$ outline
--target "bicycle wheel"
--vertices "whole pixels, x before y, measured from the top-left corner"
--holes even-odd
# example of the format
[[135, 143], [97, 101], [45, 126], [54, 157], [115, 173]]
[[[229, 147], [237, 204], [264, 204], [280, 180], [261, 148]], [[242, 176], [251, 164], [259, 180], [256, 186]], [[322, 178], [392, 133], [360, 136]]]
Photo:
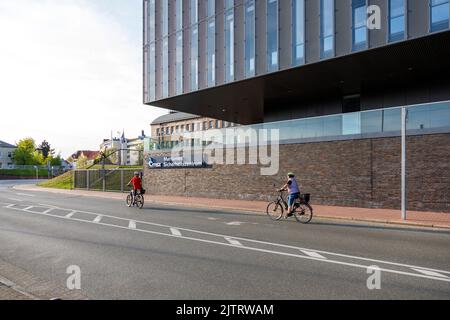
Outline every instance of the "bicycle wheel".
[[312, 207], [308, 204], [300, 204], [300, 206], [296, 209], [295, 213], [295, 217], [298, 222], [304, 224], [308, 224], [312, 219], [313, 215], [313, 211]]
[[278, 221], [282, 218], [284, 211], [282, 204], [281, 204], [277, 202], [272, 202], [268, 204], [266, 211], [267, 214], [271, 219], [275, 221]]
[[142, 195], [138, 195], [136, 196], [136, 200], [135, 202], [137, 207], [141, 209], [143, 208], [144, 202], [144, 197]]
[[131, 207], [132, 205], [132, 196], [129, 194], [126, 199], [126, 203], [128, 207]]

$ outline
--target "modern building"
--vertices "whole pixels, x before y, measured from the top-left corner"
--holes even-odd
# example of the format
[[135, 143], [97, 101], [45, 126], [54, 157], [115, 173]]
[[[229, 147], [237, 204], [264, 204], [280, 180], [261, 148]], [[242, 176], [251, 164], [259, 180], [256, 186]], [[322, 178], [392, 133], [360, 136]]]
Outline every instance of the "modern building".
[[[297, 171], [303, 190], [312, 193], [315, 203], [350, 206], [396, 208], [400, 205], [400, 136], [402, 107], [407, 107], [407, 153], [408, 209], [450, 211], [450, 133], [450, 0], [158, 0], [144, 0], [144, 83], [143, 98], [145, 104], [240, 124], [245, 128], [271, 128], [280, 130], [279, 175], [268, 177], [259, 174], [260, 165], [213, 165], [207, 168], [196, 168], [157, 170], [146, 168], [146, 180], [159, 182], [147, 186], [150, 192], [159, 193], [163, 186], [180, 195], [248, 199], [271, 199], [271, 186], [283, 180], [286, 172]], [[207, 169], [210, 180], [203, 179]]]
[[152, 140], [159, 145], [159, 148], [170, 148], [182, 141], [184, 134], [215, 129], [220, 129], [234, 127], [237, 125], [236, 124], [226, 121], [219, 120], [186, 113], [175, 112], [171, 111], [170, 113], [157, 118], [151, 124], [151, 136]]
[[13, 168], [13, 154], [17, 147], [8, 143], [1, 141], [0, 142], [0, 169], [8, 169]]
[[[360, 111], [446, 100], [450, 100], [450, 61], [449, 0], [209, 0], [144, 0], [145, 21], [144, 38], [144, 103], [151, 105], [242, 124], [249, 124]], [[365, 14], [369, 10], [375, 10], [373, 14]]]

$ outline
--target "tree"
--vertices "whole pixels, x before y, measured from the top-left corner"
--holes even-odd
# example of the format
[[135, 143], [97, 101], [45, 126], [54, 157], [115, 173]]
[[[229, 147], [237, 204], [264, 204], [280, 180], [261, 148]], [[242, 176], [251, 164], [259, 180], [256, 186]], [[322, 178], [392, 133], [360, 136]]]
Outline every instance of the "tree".
[[49, 143], [45, 139], [39, 146], [38, 148], [39, 150], [42, 154], [45, 160], [46, 159], [50, 157], [53, 157], [54, 153], [54, 149], [52, 149]]
[[30, 138], [26, 138], [21, 140], [17, 143], [17, 149], [14, 151], [13, 156], [13, 160], [16, 165], [35, 165], [35, 159], [34, 155], [36, 147], [34, 139]]
[[79, 156], [77, 161], [76, 164], [77, 169], [81, 169], [86, 167], [87, 166], [88, 158], [83, 154]]

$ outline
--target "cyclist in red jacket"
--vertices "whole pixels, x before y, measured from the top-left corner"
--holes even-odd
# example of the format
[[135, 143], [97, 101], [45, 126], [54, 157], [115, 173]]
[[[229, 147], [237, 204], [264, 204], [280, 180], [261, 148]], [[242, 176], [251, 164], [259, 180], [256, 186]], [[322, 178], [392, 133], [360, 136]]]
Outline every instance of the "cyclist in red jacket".
[[139, 172], [134, 172], [134, 176], [127, 185], [128, 186], [133, 185], [133, 191], [132, 189], [133, 199], [133, 204], [135, 199], [136, 193], [136, 192], [138, 189], [141, 194], [142, 192], [142, 180], [140, 177], [140, 176]]

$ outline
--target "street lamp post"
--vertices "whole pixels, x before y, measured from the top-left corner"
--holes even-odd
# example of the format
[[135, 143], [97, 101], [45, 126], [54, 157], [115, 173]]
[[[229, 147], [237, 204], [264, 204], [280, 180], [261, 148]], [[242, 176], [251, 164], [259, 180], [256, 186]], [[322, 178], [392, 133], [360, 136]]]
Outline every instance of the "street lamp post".
[[34, 167], [36, 171], [36, 180], [40, 179], [38, 177], [38, 168], [39, 167], [35, 166]]
[[401, 188], [401, 203], [402, 219], [405, 220], [407, 219], [407, 208], [406, 177], [406, 129], [407, 115], [407, 111], [406, 107], [402, 107], [401, 131]]

